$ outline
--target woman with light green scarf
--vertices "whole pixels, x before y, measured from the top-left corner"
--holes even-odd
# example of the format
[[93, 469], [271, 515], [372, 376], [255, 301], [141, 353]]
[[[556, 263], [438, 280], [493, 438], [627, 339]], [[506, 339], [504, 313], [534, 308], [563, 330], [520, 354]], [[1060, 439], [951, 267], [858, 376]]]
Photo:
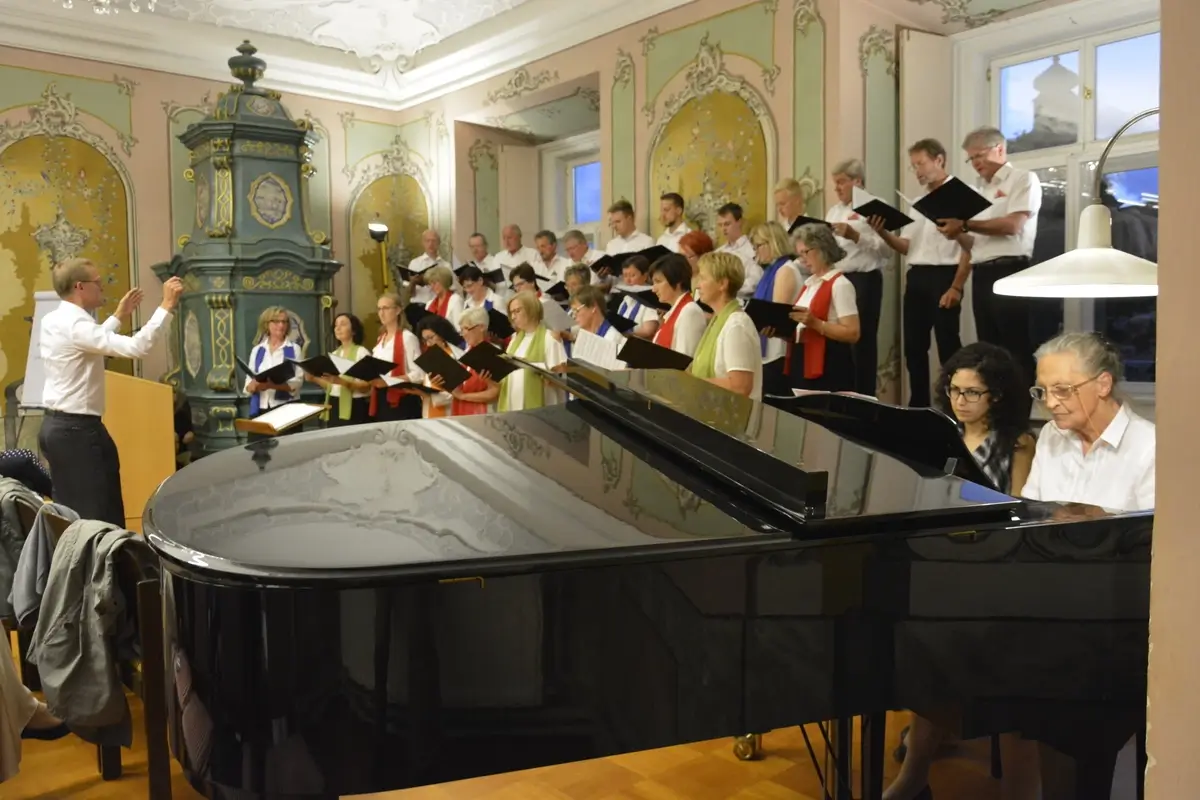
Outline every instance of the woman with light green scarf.
[[[543, 302], [532, 290], [522, 290], [508, 301], [509, 318], [515, 332], [506, 352], [531, 363], [553, 371], [568, 359], [563, 344], [543, 324]], [[540, 377], [526, 369], [520, 369], [510, 374], [501, 382], [498, 406], [500, 412], [532, 409], [563, 402], [565, 398], [561, 390], [546, 384]], [[557, 302], [547, 297], [545, 302]]]
[[689, 370], [693, 375], [736, 393], [759, 401], [762, 397], [762, 362], [759, 335], [752, 320], [740, 307], [736, 299], [745, 277], [744, 265], [740, 257], [728, 252], [710, 252], [700, 257], [697, 264], [697, 288], [700, 301], [712, 308], [712, 316], [698, 346]]
[[[370, 384], [350, 377], [326, 375], [322, 376], [306, 376], [313, 382], [325, 389], [325, 403], [332, 407], [322, 415], [329, 427], [366, 423], [369, 419]], [[371, 353], [363, 346], [364, 328], [360, 320], [352, 314], [342, 313], [334, 319], [333, 333], [340, 346], [331, 354], [355, 363]]]

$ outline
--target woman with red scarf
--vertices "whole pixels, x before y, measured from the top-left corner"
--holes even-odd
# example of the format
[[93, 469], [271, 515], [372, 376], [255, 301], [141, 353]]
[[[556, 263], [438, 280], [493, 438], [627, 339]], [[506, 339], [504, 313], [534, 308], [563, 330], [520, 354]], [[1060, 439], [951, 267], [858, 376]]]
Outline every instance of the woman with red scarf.
[[855, 391], [855, 368], [852, 346], [860, 338], [860, 327], [854, 287], [847, 278], [832, 267], [847, 254], [837, 243], [831, 227], [821, 224], [809, 224], [801, 227], [795, 234], [796, 250], [810, 274], [804, 282], [790, 317], [798, 322], [797, 337], [798, 346], [794, 350], [790, 373], [793, 387], [802, 389], [832, 391]]
[[449, 267], [439, 265], [427, 270], [424, 274], [425, 281], [434, 295], [433, 299], [426, 304], [426, 308], [429, 312], [447, 320], [457, 329], [464, 306], [463, 297], [454, 291], [454, 275]]
[[[407, 328], [407, 321], [402, 312], [404, 304], [400, 296], [389, 292], [380, 296], [377, 302], [377, 311], [381, 324], [379, 339], [372, 352], [374, 356], [397, 365], [387, 377], [405, 382], [420, 383], [425, 379], [425, 373], [415, 364], [415, 360], [421, 353], [419, 340], [413, 332]], [[421, 394], [390, 387], [384, 377], [373, 380], [369, 411], [371, 419], [376, 422], [422, 418]]]
[[[485, 372], [481, 373], [466, 366], [472, 376], [451, 393], [450, 415], [455, 416], [485, 414], [491, 410], [500, 393], [500, 385]], [[461, 330], [465, 345], [468, 350], [488, 340], [488, 328], [489, 318], [487, 310], [479, 307], [465, 310], [460, 320]], [[444, 385], [441, 376], [430, 375], [430, 385], [440, 389]]]
[[651, 265], [651, 287], [659, 301], [670, 308], [662, 316], [661, 323], [653, 338], [655, 344], [672, 349], [689, 356], [693, 356], [707, 324], [704, 313], [691, 295], [691, 279], [692, 269], [686, 257], [678, 254], [671, 254], [660, 258]]

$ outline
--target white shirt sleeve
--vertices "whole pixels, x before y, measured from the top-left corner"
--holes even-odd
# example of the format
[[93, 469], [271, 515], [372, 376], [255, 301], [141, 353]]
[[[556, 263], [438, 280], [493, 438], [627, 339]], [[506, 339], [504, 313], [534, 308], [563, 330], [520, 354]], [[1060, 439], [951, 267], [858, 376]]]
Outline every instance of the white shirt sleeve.
[[[1043, 499], [1040, 487], [1040, 473], [1043, 468], [1042, 463], [1045, 459], [1046, 448], [1041, 447], [1035, 447], [1035, 453], [1027, 479], [1022, 489], [1021, 496], [1024, 498], [1037, 501]], [[1037, 438], [1039, 442], [1046, 431], [1045, 425]]]
[[545, 365], [547, 369], [553, 369], [567, 361], [567, 357], [565, 349], [561, 341], [552, 336], [548, 330], [545, 335]]
[[405, 373], [407, 381], [411, 383], [422, 383], [426, 377], [426, 373], [416, 364], [415, 359], [421, 355], [421, 346], [418, 338], [411, 330], [404, 330], [402, 334], [405, 353]]
[[297, 393], [302, 387], [304, 381], [302, 368], [295, 366], [294, 369], [294, 377], [288, 380], [287, 383], [291, 394]]
[[[68, 328], [68, 336], [70, 343], [84, 352], [124, 358], [140, 359], [147, 355], [153, 347], [156, 335], [170, 313], [159, 307], [138, 332], [130, 337], [116, 333], [120, 323], [114, 316], [102, 324], [97, 324], [89, 319], [78, 319], [73, 321]], [[111, 327], [110, 322], [116, 321]]]
[[1005, 215], [1021, 212], [1036, 213], [1040, 208], [1042, 196], [1042, 189], [1039, 178], [1031, 171], [1022, 171], [1021, 175], [1013, 182], [1012, 191], [1008, 196], [1005, 208]]
[[462, 296], [457, 294], [453, 294], [448, 302], [446, 318], [458, 331], [460, 326], [460, 322], [464, 307], [464, 302]]
[[120, 319], [116, 316], [112, 315], [103, 323], [103, 327], [115, 333], [119, 332], [121, 325]]
[[680, 311], [673, 330], [672, 349], [689, 356], [694, 356], [700, 340], [707, 325], [707, 321], [703, 312], [698, 305], [693, 302]]
[[839, 321], [845, 318], [858, 315], [856, 300], [856, 291], [849, 279], [842, 275], [835, 279], [832, 284], [831, 315]]
[[[255, 357], [257, 350], [264, 345], [257, 345], [251, 349], [248, 363], [252, 365], [256, 363], [256, 357]], [[254, 380], [252, 376], [248, 375], [247, 376], [243, 386], [243, 391], [248, 394], [250, 394], [250, 383]]]
[[748, 315], [738, 310], [731, 316], [720, 333], [717, 344], [726, 372], [748, 372], [753, 373], [760, 367], [762, 358], [760, 340]]
[[879, 234], [872, 228], [866, 219], [850, 220], [850, 225], [859, 235], [858, 247], [868, 251], [875, 257], [882, 260], [892, 253], [891, 249]]
[[1146, 468], [1142, 473], [1135, 490], [1135, 498], [1138, 509], [1151, 510], [1155, 509], [1155, 460], [1151, 457]]

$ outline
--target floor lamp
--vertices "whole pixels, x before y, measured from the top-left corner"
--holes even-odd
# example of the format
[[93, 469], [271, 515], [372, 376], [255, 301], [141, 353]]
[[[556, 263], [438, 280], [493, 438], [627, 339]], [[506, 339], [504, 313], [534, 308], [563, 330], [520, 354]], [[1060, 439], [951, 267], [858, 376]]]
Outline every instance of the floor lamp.
[[1041, 298], [1121, 298], [1158, 296], [1157, 263], [1112, 248], [1112, 216], [1108, 207], [1103, 204], [1101, 192], [1105, 165], [1113, 147], [1123, 134], [1140, 121], [1160, 113], [1158, 108], [1152, 108], [1138, 114], [1122, 125], [1108, 142], [1096, 166], [1091, 204], [1081, 212], [1076, 248], [995, 282], [993, 291], [999, 295]]
[[386, 293], [389, 289], [389, 273], [387, 259], [387, 241], [389, 230], [387, 225], [379, 221], [371, 221], [367, 227], [370, 236], [379, 246], [382, 291]]

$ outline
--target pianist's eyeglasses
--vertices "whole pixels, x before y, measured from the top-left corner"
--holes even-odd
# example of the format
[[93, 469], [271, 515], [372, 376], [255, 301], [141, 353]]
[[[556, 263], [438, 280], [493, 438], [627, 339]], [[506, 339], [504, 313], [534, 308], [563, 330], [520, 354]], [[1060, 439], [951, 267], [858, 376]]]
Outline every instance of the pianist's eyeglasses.
[[960, 387], [948, 386], [946, 393], [952, 402], [960, 398], [970, 405], [978, 402], [990, 391], [973, 388], [960, 389]]
[[1074, 385], [1058, 384], [1049, 387], [1035, 386], [1031, 387], [1029, 391], [1031, 398], [1043, 403], [1049, 395], [1060, 401], [1068, 400], [1077, 393], [1080, 388], [1096, 380], [1100, 376], [1097, 375]]

